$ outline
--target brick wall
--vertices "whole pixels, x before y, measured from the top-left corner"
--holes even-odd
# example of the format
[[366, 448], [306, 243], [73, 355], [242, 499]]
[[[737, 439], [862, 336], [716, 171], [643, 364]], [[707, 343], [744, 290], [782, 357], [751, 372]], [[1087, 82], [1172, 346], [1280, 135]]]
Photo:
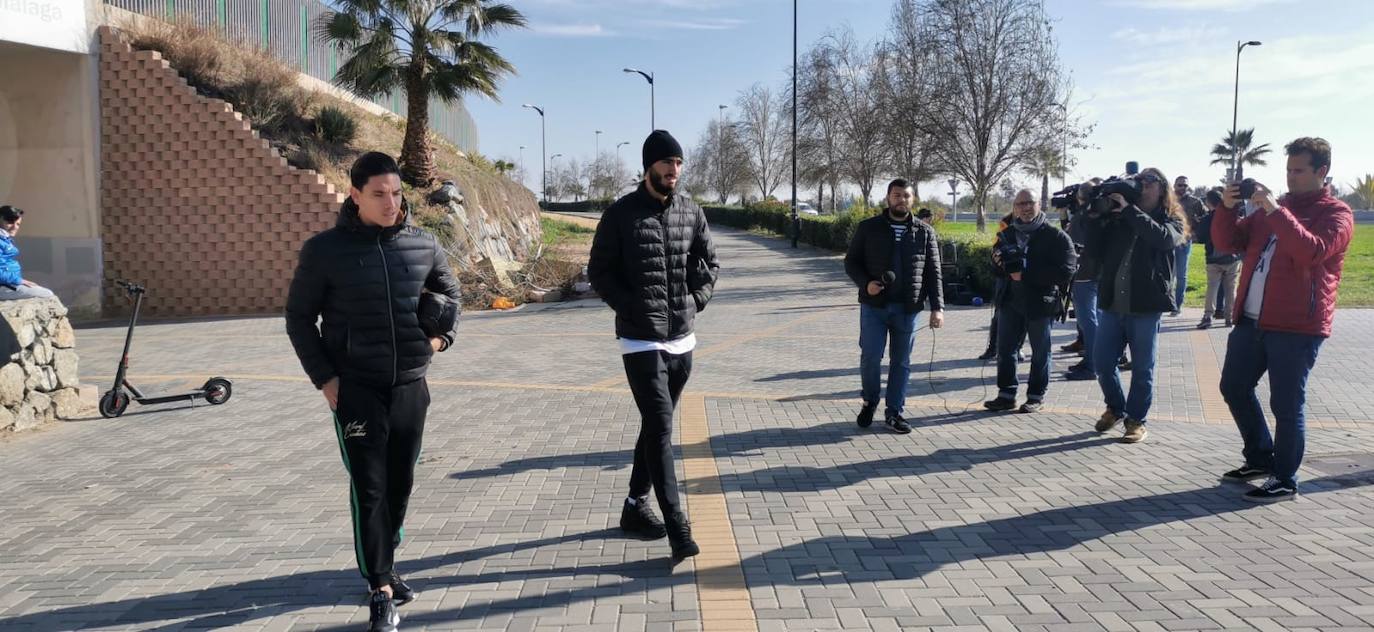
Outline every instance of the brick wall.
[[333, 225], [343, 197], [317, 173], [294, 168], [251, 129], [250, 123], [223, 101], [200, 96], [155, 52], [133, 50], [116, 31], [104, 26], [99, 31], [100, 49], [101, 186], [101, 236], [104, 260], [103, 303], [105, 314], [126, 313], [130, 305], [113, 280], [128, 279], [148, 287], [143, 313], [157, 317], [202, 316], [281, 312], [300, 244], [316, 232]]

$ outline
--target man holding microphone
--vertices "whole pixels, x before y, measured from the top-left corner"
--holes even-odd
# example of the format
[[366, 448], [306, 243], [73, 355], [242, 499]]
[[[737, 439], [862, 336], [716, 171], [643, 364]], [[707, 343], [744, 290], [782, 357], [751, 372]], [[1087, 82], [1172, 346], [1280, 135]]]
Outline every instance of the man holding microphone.
[[844, 260], [845, 270], [859, 291], [862, 406], [856, 422], [862, 429], [871, 425], [880, 399], [881, 367], [885, 345], [891, 352], [884, 420], [889, 431], [907, 435], [912, 429], [902, 416], [910, 372], [910, 355], [914, 342], [917, 315], [927, 302], [931, 310], [930, 328], [940, 328], [944, 321], [940, 256], [937, 236], [932, 226], [914, 219], [910, 209], [915, 193], [907, 180], [898, 178], [888, 185], [885, 212], [858, 224]]

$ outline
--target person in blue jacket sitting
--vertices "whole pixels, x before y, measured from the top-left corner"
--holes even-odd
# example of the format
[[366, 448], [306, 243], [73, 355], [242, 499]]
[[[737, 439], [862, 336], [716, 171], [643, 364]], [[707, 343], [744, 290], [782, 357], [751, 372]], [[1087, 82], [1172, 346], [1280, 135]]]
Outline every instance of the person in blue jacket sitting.
[[50, 298], [54, 296], [52, 291], [22, 278], [21, 265], [18, 260], [19, 250], [13, 242], [13, 238], [19, 231], [24, 213], [21, 209], [8, 205], [2, 205], [0, 209], [0, 300], [11, 300], [33, 298]]

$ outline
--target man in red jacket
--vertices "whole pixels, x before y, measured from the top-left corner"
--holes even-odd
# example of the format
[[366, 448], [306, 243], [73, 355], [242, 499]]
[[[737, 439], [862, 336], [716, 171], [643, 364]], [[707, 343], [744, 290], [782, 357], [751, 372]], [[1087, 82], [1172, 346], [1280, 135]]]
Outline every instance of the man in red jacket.
[[[1304, 407], [1306, 382], [1323, 340], [1330, 336], [1344, 257], [1353, 233], [1353, 212], [1323, 186], [1330, 168], [1331, 150], [1328, 142], [1320, 138], [1299, 138], [1286, 146], [1288, 195], [1277, 201], [1270, 190], [1259, 184], [1250, 200], [1256, 208], [1248, 217], [1238, 219], [1239, 185], [1230, 185], [1212, 222], [1211, 235], [1217, 249], [1244, 254], [1243, 270], [1234, 306], [1235, 327], [1229, 336], [1220, 388], [1243, 438], [1245, 464], [1222, 475], [1224, 480], [1242, 482], [1268, 477], [1267, 483], [1244, 494], [1246, 501], [1273, 502], [1295, 499], [1298, 494], [1297, 473], [1305, 448]], [[1272, 438], [1254, 388], [1267, 370], [1269, 375], [1272, 410], [1276, 419], [1276, 433]]]

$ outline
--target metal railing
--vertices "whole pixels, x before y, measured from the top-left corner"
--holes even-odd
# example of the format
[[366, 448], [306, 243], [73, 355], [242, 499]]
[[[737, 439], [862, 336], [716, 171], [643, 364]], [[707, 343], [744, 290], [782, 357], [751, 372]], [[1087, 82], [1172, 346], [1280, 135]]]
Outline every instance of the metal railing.
[[[105, 4], [154, 18], [186, 17], [201, 25], [218, 27], [233, 39], [261, 46], [279, 59], [303, 73], [333, 84], [334, 75], [344, 56], [333, 47], [317, 40], [311, 26], [331, 9], [317, 0], [104, 0]], [[479, 147], [479, 136], [475, 123], [462, 101], [451, 104], [431, 98], [429, 109], [429, 129], [466, 152], [476, 153]], [[369, 100], [403, 117], [407, 114], [407, 100], [403, 91], [395, 90], [389, 96]]]

